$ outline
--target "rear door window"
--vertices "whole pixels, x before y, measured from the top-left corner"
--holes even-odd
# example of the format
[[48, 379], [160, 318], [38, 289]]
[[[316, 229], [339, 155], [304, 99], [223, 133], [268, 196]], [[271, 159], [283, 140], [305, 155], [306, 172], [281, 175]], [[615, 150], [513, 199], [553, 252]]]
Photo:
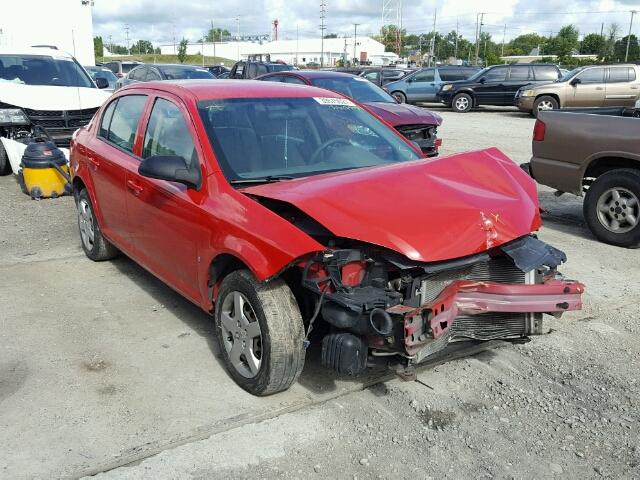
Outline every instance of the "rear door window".
[[[609, 76], [608, 83], [624, 83], [635, 80], [635, 71], [630, 67], [609, 67]], [[633, 77], [629, 78], [631, 74]]]
[[285, 83], [294, 84], [298, 84], [305, 85], [306, 83], [302, 80], [296, 77], [290, 76], [286, 76], [285, 78], [284, 76], [282, 81]]
[[553, 65], [545, 66], [537, 65], [533, 67], [533, 71], [535, 80], [540, 81], [544, 81], [548, 80], [550, 81], [559, 79], [559, 74], [557, 69]]
[[529, 66], [510, 66], [510, 81], [528, 81], [533, 80], [533, 75]]
[[257, 64], [257, 75], [261, 75], [264, 74], [269, 73], [266, 65], [262, 64]]
[[604, 83], [604, 76], [605, 68], [598, 67], [596, 68], [591, 68], [584, 71], [579, 74], [576, 78], [580, 79], [581, 83], [583, 84]]
[[464, 79], [467, 77], [463, 73], [458, 70], [448, 69], [440, 69], [438, 72], [441, 80], [446, 82], [451, 81], [455, 81]]
[[181, 156], [189, 167], [196, 159], [196, 152], [193, 140], [181, 110], [173, 103], [159, 97], [155, 102], [150, 116], [145, 137], [143, 153], [143, 158], [159, 155], [170, 156]]
[[255, 78], [257, 75], [257, 64], [253, 63], [252, 63], [248, 65], [248, 77], [251, 78]]
[[128, 95], [119, 97], [110, 121], [108, 134], [106, 138], [111, 143], [127, 151], [132, 152], [135, 140], [135, 136], [137, 129], [147, 98], [145, 95]]

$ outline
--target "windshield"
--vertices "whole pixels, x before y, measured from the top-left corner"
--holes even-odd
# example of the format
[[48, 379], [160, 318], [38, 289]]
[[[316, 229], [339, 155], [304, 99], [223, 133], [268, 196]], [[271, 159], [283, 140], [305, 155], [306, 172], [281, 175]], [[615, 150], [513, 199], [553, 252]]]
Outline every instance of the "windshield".
[[363, 103], [374, 102], [397, 103], [394, 98], [378, 87], [366, 79], [361, 77], [345, 77], [343, 78], [317, 78], [311, 80], [312, 85], [343, 94], [358, 101]]
[[585, 67], [578, 67], [566, 73], [559, 79], [556, 81], [561, 82], [567, 81], [570, 79], [583, 69]]
[[31, 85], [65, 86], [96, 88], [84, 70], [74, 59], [67, 57], [55, 57], [40, 55], [0, 55], [0, 81]]
[[203, 68], [186, 68], [177, 66], [175, 67], [163, 67], [161, 70], [165, 76], [167, 80], [190, 79], [211, 79], [215, 78], [209, 71]]
[[418, 153], [396, 134], [374, 117], [347, 99], [319, 97], [315, 98], [304, 97], [300, 98], [252, 98], [207, 100], [198, 103], [199, 111], [222, 171], [230, 182], [265, 181], [276, 180], [280, 177], [293, 178], [320, 174], [328, 172], [395, 163], [419, 159]]
[[89, 67], [85, 67], [85, 68], [91, 77], [94, 81], [98, 78], [105, 78], [110, 84], [117, 81], [117, 77], [113, 73], [111, 70], [104, 68]]

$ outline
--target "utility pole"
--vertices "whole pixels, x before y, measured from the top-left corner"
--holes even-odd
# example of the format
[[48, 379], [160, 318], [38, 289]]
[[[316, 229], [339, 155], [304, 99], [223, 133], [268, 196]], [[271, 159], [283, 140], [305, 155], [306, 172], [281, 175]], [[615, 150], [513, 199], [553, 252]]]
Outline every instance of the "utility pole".
[[625, 57], [625, 62], [627, 62], [628, 58], [630, 44], [630, 40], [632, 29], [634, 15], [638, 12], [635, 10], [630, 11], [631, 15], [629, 28], [629, 32], [627, 37], [627, 41]]
[[403, 13], [402, 0], [398, 0], [398, 16], [399, 20], [398, 25], [397, 37], [398, 55], [401, 56], [402, 48], [402, 31], [403, 17]]
[[129, 40], [129, 28], [130, 28], [128, 24], [125, 24], [124, 31], [125, 29], [125, 36], [127, 48], [127, 52], [129, 55], [131, 54]]
[[354, 37], [353, 56], [353, 63], [354, 65], [357, 59], [356, 53], [357, 39], [357, 27], [361, 24], [355, 23], [354, 24]]
[[459, 23], [457, 18], [456, 21], [456, 35], [455, 39], [454, 56], [455, 60], [457, 60], [458, 56], [458, 51], [459, 27]]
[[433, 24], [432, 35], [430, 53], [429, 62], [429, 66], [431, 66], [432, 60], [434, 65], [435, 67], [435, 57], [434, 59], [435, 51], [435, 46], [436, 24], [436, 16], [437, 10], [434, 10]]
[[113, 53], [113, 48], [112, 35], [110, 35], [108, 36], [109, 42], [109, 50], [112, 55]]
[[237, 29], [236, 30], [237, 51], [237, 59], [239, 62], [240, 58], [240, 18], [238, 15], [236, 18]]
[[483, 18], [486, 13], [478, 13], [476, 17], [476, 37], [475, 58], [474, 65], [477, 65], [479, 60], [479, 50], [480, 46], [479, 43], [481, 35], [483, 23]]
[[213, 41], [213, 55], [214, 59], [213, 61], [215, 65], [216, 49], [216, 38], [214, 28], [213, 20], [211, 20], [210, 22], [211, 28], [210, 28], [212, 43]]
[[296, 52], [294, 65], [298, 65], [299, 45], [299, 24], [300, 23], [296, 22]]
[[320, 23], [321, 39], [321, 46], [320, 65], [321, 69], [324, 65], [324, 36], [325, 28], [326, 6], [326, 0], [321, 0], [320, 5], [320, 17], [321, 25]]
[[506, 36], [506, 30], [507, 26], [505, 23], [503, 33], [503, 37], [501, 53], [501, 57], [504, 57], [504, 51]]
[[172, 34], [174, 51], [174, 55], [177, 54], [176, 44], [175, 27], [175, 26], [172, 22]]

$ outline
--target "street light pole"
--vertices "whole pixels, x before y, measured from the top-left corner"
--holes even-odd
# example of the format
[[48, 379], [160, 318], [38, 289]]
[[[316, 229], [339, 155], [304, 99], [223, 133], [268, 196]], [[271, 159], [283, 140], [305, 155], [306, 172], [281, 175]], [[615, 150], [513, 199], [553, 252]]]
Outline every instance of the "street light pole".
[[236, 17], [237, 29], [237, 33], [236, 37], [237, 45], [237, 60], [240, 61], [240, 20], [239, 16]]
[[354, 37], [353, 56], [353, 63], [355, 64], [357, 58], [356, 56], [357, 36], [357, 26], [361, 25], [357, 23], [354, 23]]
[[477, 20], [476, 25], [476, 39], [475, 58], [474, 65], [478, 65], [479, 57], [479, 50], [480, 46], [479, 43], [481, 35], [483, 22], [483, 18], [485, 13], [478, 13], [476, 19]]
[[625, 62], [627, 62], [628, 58], [630, 44], [630, 40], [632, 29], [634, 15], [638, 12], [636, 10], [632, 10], [631, 13], [630, 23], [628, 37], [627, 36], [627, 41], [625, 57]]

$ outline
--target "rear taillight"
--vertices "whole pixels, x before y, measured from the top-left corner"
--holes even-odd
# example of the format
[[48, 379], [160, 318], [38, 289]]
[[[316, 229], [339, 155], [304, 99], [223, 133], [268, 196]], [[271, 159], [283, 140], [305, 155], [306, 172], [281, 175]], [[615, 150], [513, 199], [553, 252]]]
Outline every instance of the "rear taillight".
[[536, 141], [544, 141], [545, 138], [546, 128], [545, 124], [541, 121], [540, 120], [536, 120], [533, 131], [533, 140]]

